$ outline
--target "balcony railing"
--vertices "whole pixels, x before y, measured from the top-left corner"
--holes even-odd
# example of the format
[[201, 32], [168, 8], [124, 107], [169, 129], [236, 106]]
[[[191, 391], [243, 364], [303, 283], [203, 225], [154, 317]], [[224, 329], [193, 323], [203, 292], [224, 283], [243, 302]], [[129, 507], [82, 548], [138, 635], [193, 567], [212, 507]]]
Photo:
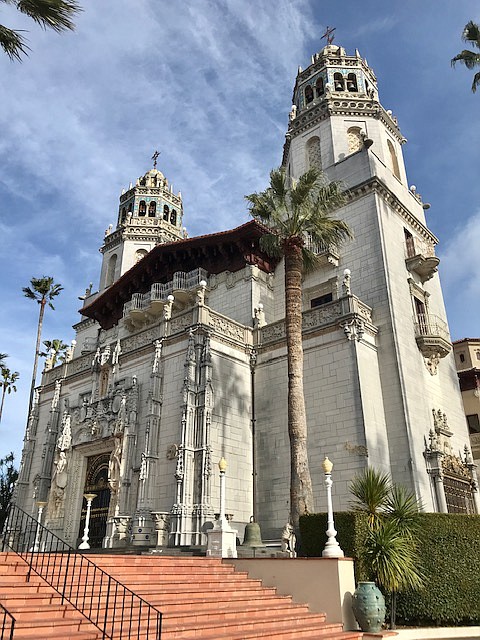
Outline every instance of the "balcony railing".
[[440, 317], [432, 314], [417, 314], [414, 318], [414, 325], [416, 341], [419, 348], [424, 356], [428, 357], [433, 354], [437, 354], [441, 357], [445, 357], [451, 350], [451, 344], [450, 337], [447, 325]]
[[165, 283], [156, 283], [152, 284], [150, 291], [143, 294], [137, 293], [133, 295], [131, 300], [124, 304], [123, 316], [127, 318], [132, 312], [141, 311], [151, 311], [152, 302], [165, 302], [170, 294], [181, 292], [187, 293], [198, 287], [201, 281], [207, 281], [208, 275], [207, 271], [201, 267], [188, 272], [175, 272], [172, 281]]
[[406, 239], [406, 264], [407, 268], [410, 272], [414, 272], [419, 275], [422, 282], [429, 280], [437, 271], [437, 268], [440, 261], [435, 255], [434, 245], [419, 241], [411, 236]]

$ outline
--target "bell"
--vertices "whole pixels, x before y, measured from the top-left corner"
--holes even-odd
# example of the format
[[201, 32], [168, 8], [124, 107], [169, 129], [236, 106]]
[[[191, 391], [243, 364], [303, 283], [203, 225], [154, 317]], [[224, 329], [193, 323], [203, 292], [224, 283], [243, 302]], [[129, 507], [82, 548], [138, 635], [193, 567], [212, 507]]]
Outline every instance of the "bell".
[[261, 532], [259, 524], [251, 521], [246, 525], [245, 530], [243, 545], [245, 547], [256, 548], [265, 546], [262, 541], [261, 536]]

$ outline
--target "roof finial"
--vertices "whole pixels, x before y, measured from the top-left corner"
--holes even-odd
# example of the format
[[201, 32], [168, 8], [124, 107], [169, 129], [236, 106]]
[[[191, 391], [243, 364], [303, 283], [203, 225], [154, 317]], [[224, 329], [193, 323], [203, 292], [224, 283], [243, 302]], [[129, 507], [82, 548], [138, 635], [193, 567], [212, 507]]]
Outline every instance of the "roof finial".
[[157, 164], [157, 160], [160, 154], [156, 149], [152, 157], [153, 163], [153, 168], [156, 169]]
[[327, 40], [327, 45], [328, 45], [332, 44], [335, 36], [334, 37], [334, 32], [337, 28], [332, 28], [328, 26], [327, 25], [324, 35], [320, 38], [326, 38]]

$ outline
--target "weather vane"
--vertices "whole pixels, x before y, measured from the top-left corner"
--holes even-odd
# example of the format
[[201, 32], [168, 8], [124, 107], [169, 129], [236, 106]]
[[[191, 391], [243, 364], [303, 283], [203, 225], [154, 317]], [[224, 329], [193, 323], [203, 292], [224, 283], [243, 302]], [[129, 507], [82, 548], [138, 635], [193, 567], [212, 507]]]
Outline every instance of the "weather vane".
[[157, 164], [157, 160], [160, 154], [156, 149], [152, 157], [153, 163], [153, 168], [156, 169]]
[[335, 36], [334, 35], [336, 28], [332, 28], [327, 26], [324, 34], [321, 39], [326, 38], [327, 40], [327, 45], [328, 45], [332, 44]]

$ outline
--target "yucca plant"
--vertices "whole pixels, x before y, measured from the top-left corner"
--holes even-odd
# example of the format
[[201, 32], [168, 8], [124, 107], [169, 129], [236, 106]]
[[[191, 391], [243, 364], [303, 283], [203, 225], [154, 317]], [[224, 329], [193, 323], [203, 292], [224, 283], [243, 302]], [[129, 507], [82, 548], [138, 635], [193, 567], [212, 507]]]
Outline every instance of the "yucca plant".
[[393, 630], [396, 625], [396, 597], [398, 592], [408, 589], [420, 589], [423, 585], [423, 575], [420, 567], [418, 547], [418, 538], [420, 534], [419, 513], [422, 507], [420, 502], [413, 493], [404, 487], [392, 482], [390, 476], [371, 468], [366, 468], [362, 473], [354, 478], [350, 485], [350, 491], [355, 498], [352, 502], [354, 509], [364, 511], [368, 517], [368, 532], [365, 540], [362, 560], [371, 577], [384, 592], [391, 594], [390, 617], [390, 626]]

